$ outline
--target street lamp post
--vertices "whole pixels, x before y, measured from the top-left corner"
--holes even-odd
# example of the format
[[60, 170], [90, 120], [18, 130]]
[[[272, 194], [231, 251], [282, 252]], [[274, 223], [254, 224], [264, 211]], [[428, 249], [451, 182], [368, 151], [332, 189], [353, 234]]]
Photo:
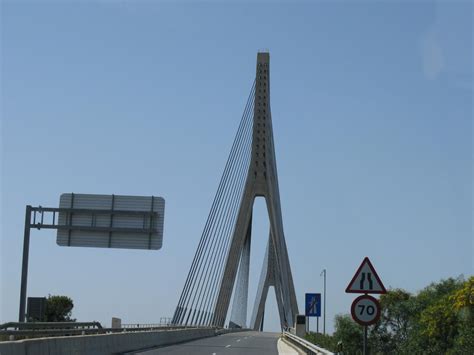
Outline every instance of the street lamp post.
[[326, 269], [322, 269], [324, 270], [321, 272], [320, 276], [324, 275], [324, 286], [323, 288], [324, 300], [323, 307], [324, 305], [323, 316], [323, 334], [326, 334]]

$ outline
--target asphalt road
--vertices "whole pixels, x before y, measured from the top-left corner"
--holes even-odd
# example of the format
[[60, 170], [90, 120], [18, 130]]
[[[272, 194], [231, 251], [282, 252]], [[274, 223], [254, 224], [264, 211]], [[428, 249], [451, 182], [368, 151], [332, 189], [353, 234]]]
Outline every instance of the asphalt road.
[[238, 354], [259, 355], [278, 355], [277, 343], [280, 333], [255, 332], [251, 331], [247, 332], [239, 332], [201, 339], [171, 346], [157, 348], [137, 353], [135, 354], [146, 355], [171, 354], [176, 354], [223, 355], [234, 355]]

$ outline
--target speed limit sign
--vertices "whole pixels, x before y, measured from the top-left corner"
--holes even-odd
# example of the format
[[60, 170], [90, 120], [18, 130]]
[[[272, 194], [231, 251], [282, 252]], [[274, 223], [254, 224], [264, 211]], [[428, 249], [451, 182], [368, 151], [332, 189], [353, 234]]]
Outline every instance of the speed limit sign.
[[379, 320], [380, 316], [380, 305], [377, 299], [369, 295], [361, 295], [354, 300], [351, 307], [351, 313], [354, 320], [361, 325], [366, 326], [371, 325], [375, 323]]

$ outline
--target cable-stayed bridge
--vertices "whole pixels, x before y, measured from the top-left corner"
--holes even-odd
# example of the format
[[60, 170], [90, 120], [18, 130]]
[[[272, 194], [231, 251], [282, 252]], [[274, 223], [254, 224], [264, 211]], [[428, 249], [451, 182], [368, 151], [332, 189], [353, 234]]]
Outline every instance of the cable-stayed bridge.
[[[257, 55], [256, 76], [215, 197], [176, 309], [172, 320], [172, 324], [183, 325], [208, 326], [223, 327], [229, 318], [229, 327], [261, 329], [263, 324], [264, 310], [269, 287], [274, 286], [280, 319], [281, 329], [293, 326], [298, 310], [289, 259], [284, 236], [272, 125], [270, 99], [270, 62], [269, 53], [263, 52]], [[250, 323], [247, 322], [248, 294], [253, 202], [257, 196], [265, 198], [270, 224], [268, 241]], [[234, 301], [229, 315], [229, 309], [232, 296]]]
[[[65, 353], [92, 354], [115, 354], [130, 351], [134, 354], [185, 354], [192, 353], [205, 354], [228, 351], [237, 354], [259, 354], [298, 353], [288, 342], [308, 353], [319, 354], [332, 354], [326, 350], [309, 343], [296, 335], [302, 315], [298, 316], [298, 326], [294, 325], [298, 311], [292, 275], [283, 228], [270, 104], [270, 62], [269, 53], [263, 52], [257, 55], [256, 75], [226, 164], [200, 240], [170, 325], [161, 328], [133, 329], [119, 327], [90, 329], [88, 324], [82, 323], [88, 329], [74, 329], [81, 324], [62, 322], [60, 330], [57, 323], [53, 329], [39, 329], [47, 324], [23, 323], [22, 318], [24, 309], [20, 306], [20, 322], [0, 325], [0, 335], [13, 337], [27, 334], [37, 336], [43, 334], [50, 337], [0, 343], [0, 353], [11, 354], [61, 354]], [[250, 255], [252, 240], [253, 205], [256, 197], [265, 198], [269, 221], [268, 238], [251, 318], [247, 320]], [[269, 289], [272, 285], [275, 292], [282, 333], [263, 333], [264, 311]], [[110, 248], [112, 224], [110, 224], [108, 243]], [[54, 335], [69, 335], [55, 339]], [[152, 196], [151, 201], [151, 212], [154, 206]], [[112, 207], [116, 198], [112, 195]], [[153, 244], [148, 240], [148, 249]], [[117, 213], [113, 209], [107, 213]]]

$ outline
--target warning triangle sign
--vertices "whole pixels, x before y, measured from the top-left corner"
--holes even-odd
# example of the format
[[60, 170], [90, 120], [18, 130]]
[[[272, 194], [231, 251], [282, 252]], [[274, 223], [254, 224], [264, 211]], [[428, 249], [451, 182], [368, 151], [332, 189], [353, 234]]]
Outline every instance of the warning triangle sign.
[[345, 293], [362, 293], [383, 294], [387, 292], [383, 284], [368, 257], [365, 257], [346, 289]]

